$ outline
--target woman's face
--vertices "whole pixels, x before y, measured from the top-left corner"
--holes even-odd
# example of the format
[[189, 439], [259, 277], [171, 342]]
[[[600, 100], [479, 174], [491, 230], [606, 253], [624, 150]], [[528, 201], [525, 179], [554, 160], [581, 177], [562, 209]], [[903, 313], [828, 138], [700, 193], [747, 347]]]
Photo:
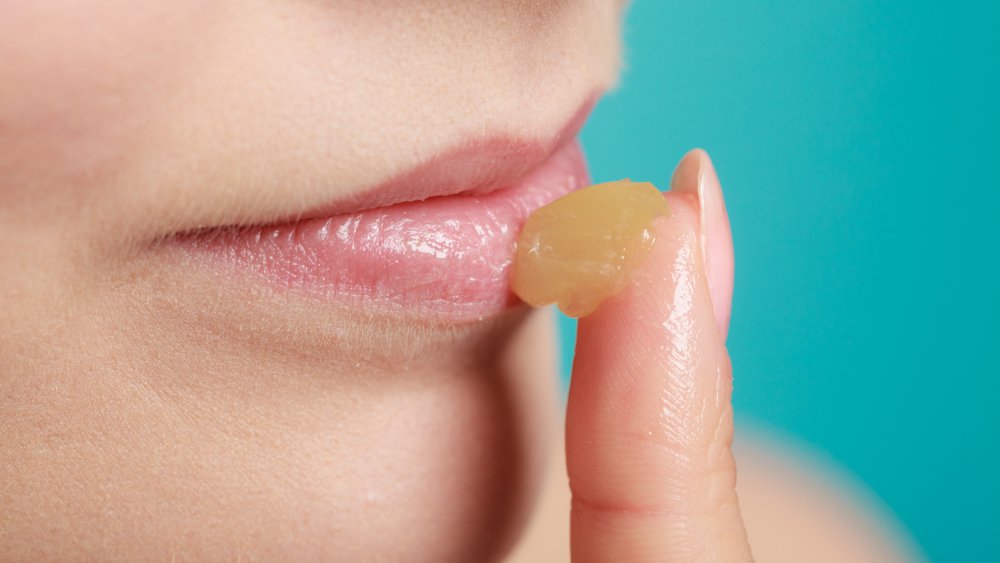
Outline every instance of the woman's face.
[[[471, 274], [453, 294], [432, 260], [408, 262], [406, 244], [437, 239], [424, 209], [392, 217], [400, 238], [363, 247], [358, 229], [338, 231], [341, 246], [318, 254], [300, 239], [297, 217], [355, 213], [333, 225], [352, 225], [361, 209], [370, 222], [383, 220], [372, 207], [470, 189], [485, 192], [532, 173], [552, 151], [562, 153], [591, 102], [615, 80], [619, 54], [619, 3], [611, 0], [217, 1], [58, 0], [5, 2], [0, 22], [0, 501], [0, 552], [26, 559], [84, 554], [93, 559], [189, 558], [198, 559], [478, 560], [497, 556], [514, 540], [535, 487], [555, 412], [554, 339], [550, 317], [506, 305], [507, 293]], [[265, 251], [251, 243], [272, 224], [285, 225], [286, 246]], [[474, 273], [506, 271], [484, 253]], [[498, 214], [505, 201], [484, 197], [478, 205]], [[383, 288], [379, 271], [399, 278]]]

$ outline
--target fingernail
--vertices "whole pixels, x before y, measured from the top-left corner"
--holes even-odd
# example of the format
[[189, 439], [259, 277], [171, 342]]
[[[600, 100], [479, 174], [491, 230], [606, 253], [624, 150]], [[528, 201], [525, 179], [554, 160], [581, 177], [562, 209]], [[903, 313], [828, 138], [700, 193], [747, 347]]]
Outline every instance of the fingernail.
[[702, 255], [705, 265], [713, 308], [719, 330], [724, 341], [727, 335], [730, 319], [734, 273], [734, 257], [731, 230], [720, 183], [710, 158], [704, 150], [696, 149], [685, 155], [676, 169], [671, 180], [671, 191], [696, 194], [699, 202], [699, 233]]

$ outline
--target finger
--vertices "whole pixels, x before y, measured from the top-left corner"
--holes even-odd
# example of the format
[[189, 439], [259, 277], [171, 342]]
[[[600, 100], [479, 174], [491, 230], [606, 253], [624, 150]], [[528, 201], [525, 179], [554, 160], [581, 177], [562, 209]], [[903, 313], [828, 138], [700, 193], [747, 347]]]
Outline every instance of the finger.
[[[656, 245], [620, 295], [606, 300], [594, 314], [580, 320], [567, 417], [567, 462], [572, 493], [571, 548], [574, 561], [751, 561], [735, 490], [735, 468], [730, 446], [732, 435], [731, 370], [719, 324], [728, 323], [732, 270], [732, 247], [721, 192], [706, 153], [696, 150], [685, 157], [676, 173], [672, 192], [667, 194], [671, 215], [655, 221]], [[713, 308], [705, 256], [710, 253], [716, 289], [722, 287]]]

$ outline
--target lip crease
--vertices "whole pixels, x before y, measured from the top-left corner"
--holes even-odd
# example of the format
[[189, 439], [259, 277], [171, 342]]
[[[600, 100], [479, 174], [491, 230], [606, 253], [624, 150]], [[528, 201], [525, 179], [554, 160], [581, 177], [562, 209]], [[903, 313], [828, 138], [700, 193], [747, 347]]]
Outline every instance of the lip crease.
[[588, 100], [559, 133], [545, 143], [503, 138], [477, 139], [438, 156], [397, 177], [354, 196], [337, 200], [283, 224], [245, 227], [219, 227], [180, 235], [174, 239], [183, 249], [210, 262], [212, 266], [249, 272], [274, 286], [364, 310], [449, 322], [473, 321], [501, 313], [519, 302], [510, 289], [509, 278], [517, 234], [532, 211], [589, 183], [585, 160], [575, 136], [593, 105]]

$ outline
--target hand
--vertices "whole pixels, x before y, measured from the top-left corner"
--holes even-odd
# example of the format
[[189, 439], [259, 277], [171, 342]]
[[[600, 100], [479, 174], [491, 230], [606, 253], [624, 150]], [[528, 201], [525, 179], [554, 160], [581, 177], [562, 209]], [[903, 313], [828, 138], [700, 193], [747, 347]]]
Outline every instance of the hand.
[[567, 463], [572, 494], [571, 549], [573, 561], [613, 561], [632, 563], [651, 561], [752, 561], [735, 490], [736, 472], [730, 447], [733, 433], [730, 362], [725, 347], [733, 280], [732, 242], [721, 190], [709, 157], [702, 151], [692, 151], [679, 164], [667, 195], [671, 213], [655, 222], [657, 240], [652, 251], [621, 294], [605, 301], [595, 313], [579, 322], [577, 349], [567, 413]]

